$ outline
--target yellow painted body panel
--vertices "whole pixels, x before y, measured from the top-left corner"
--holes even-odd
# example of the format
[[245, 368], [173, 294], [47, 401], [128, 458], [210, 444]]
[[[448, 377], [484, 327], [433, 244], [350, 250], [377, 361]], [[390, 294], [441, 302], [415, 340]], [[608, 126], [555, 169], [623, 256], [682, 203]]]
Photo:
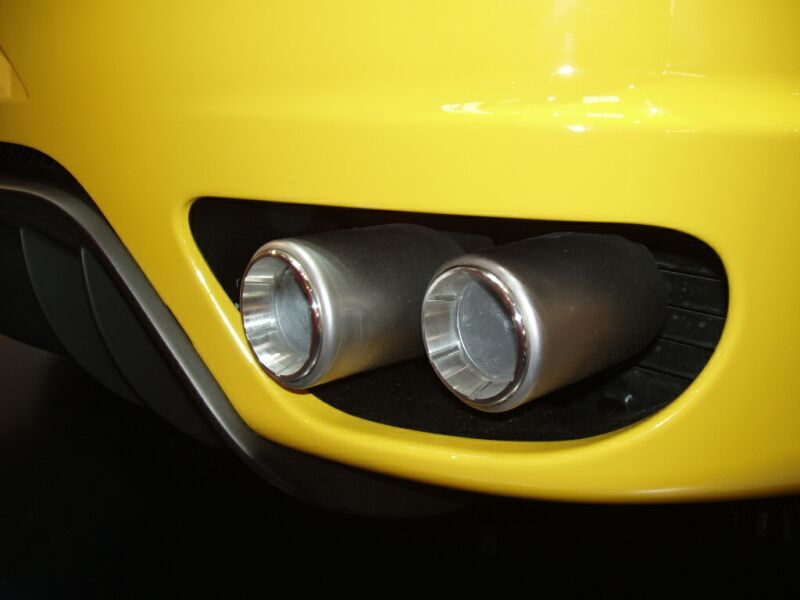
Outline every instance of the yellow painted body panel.
[[[0, 45], [24, 85], [28, 100], [0, 98], [0, 140], [35, 147], [59, 161], [84, 185], [178, 319], [239, 413], [257, 432], [282, 444], [365, 468], [412, 479], [492, 493], [573, 500], [644, 501], [729, 497], [800, 491], [800, 378], [798, 374], [800, 243], [800, 3], [795, 1], [629, 0], [326, 2], [58, 2], [1, 0]], [[238, 312], [219, 286], [194, 244], [188, 225], [188, 207], [201, 195], [402, 210], [525, 218], [650, 224], [686, 231], [709, 243], [721, 255], [730, 281], [730, 310], [723, 337], [707, 368], [681, 397], [656, 415], [620, 432], [573, 442], [523, 443], [465, 439], [409, 431], [365, 421], [333, 409], [310, 394], [293, 394], [277, 386], [258, 368], [245, 342]]]

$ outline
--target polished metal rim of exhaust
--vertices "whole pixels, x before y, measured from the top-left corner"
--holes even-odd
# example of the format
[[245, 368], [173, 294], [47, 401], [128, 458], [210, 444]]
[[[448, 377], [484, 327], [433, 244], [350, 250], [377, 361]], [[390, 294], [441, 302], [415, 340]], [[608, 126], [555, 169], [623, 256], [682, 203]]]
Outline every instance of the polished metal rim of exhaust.
[[252, 258], [242, 282], [240, 300], [244, 326], [251, 348], [262, 366], [274, 377], [288, 382], [301, 379], [313, 369], [318, 360], [322, 337], [320, 301], [308, 275], [298, 260], [284, 250], [274, 247], [260, 249]]
[[486, 412], [504, 412], [622, 361], [643, 348], [657, 334], [665, 315], [667, 286], [647, 248], [612, 235], [567, 233], [551, 234], [497, 247], [475, 243], [470, 254], [463, 239], [458, 244], [452, 236], [414, 225], [385, 225], [272, 241], [261, 248], [251, 260], [241, 285], [241, 306], [246, 336], [261, 366], [281, 384], [299, 390], [425, 353], [438, 377], [462, 402]]
[[437, 375], [454, 394], [469, 405], [484, 410], [513, 393], [519, 385], [527, 364], [529, 333], [514, 295], [499, 277], [487, 270], [476, 266], [455, 266], [436, 277], [428, 288], [422, 309], [423, 340], [428, 357]]

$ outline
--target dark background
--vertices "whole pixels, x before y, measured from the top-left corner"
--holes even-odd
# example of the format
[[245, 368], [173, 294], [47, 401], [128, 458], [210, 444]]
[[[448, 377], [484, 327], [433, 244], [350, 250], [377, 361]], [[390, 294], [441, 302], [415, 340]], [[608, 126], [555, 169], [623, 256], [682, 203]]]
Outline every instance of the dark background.
[[593, 506], [478, 498], [473, 506], [444, 516], [408, 521], [379, 520], [332, 514], [287, 497], [260, 480], [233, 456], [189, 439], [144, 410], [112, 395], [67, 360], [0, 337], [0, 598], [127, 597], [191, 596], [236, 598], [307, 592], [421, 593], [461, 589], [494, 594], [519, 586], [512, 594], [556, 596], [645, 597], [685, 596], [699, 591], [788, 595], [800, 591], [800, 502], [793, 498], [724, 503], [662, 506]]

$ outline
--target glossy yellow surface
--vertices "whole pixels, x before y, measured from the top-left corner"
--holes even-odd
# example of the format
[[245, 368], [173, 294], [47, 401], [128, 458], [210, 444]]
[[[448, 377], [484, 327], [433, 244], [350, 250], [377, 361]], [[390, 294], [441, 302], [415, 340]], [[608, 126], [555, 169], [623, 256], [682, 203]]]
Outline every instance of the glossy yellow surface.
[[0, 102], [6, 101], [18, 101], [27, 99], [25, 91], [19, 79], [7, 58], [0, 48]]
[[[242, 416], [258, 432], [286, 445], [381, 472], [462, 488], [530, 497], [623, 501], [729, 497], [800, 490], [800, 378], [798, 374], [800, 242], [800, 3], [793, 1], [629, 0], [321, 2], [53, 2], [1, 0], [0, 44], [28, 92], [28, 101], [0, 102], [0, 140], [30, 145], [56, 158], [86, 187], [174, 313]], [[646, 421], [607, 436], [568, 443], [502, 443], [423, 434], [371, 423], [336, 411], [309, 394], [292, 394], [274, 385], [256, 365], [245, 343], [239, 317], [194, 246], [186, 218], [192, 200], [205, 195], [377, 208], [542, 219], [615, 221], [672, 227], [698, 236], [716, 249], [728, 268], [731, 304], [724, 336], [708, 367], [680, 399]]]

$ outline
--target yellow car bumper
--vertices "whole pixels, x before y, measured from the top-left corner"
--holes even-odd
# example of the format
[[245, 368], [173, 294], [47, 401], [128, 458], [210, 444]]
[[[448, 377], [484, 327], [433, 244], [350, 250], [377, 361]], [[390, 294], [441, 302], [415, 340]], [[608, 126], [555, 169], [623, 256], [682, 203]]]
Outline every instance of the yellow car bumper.
[[[790, 1], [728, 3], [667, 1], [488, 2], [484, 1], [379, 3], [355, 0], [343, 3], [146, 3], [3, 2], [0, 6], [0, 46], [8, 61], [0, 61], [0, 141], [32, 146], [57, 160], [84, 186], [172, 312], [242, 418], [259, 434], [286, 446], [370, 470], [445, 486], [524, 497], [590, 501], [647, 501], [718, 498], [800, 490], [800, 378], [796, 377], [800, 259], [798, 192], [800, 180], [800, 5]], [[508, 442], [439, 435], [383, 425], [340, 412], [309, 393], [291, 393], [272, 382], [258, 366], [245, 341], [239, 313], [209, 269], [189, 230], [189, 210], [195, 200], [207, 196], [347, 207], [523, 219], [641, 224], [676, 229], [702, 239], [719, 253], [727, 273], [731, 303], [722, 339], [704, 371], [676, 401], [643, 422], [599, 437], [559, 442]]]

